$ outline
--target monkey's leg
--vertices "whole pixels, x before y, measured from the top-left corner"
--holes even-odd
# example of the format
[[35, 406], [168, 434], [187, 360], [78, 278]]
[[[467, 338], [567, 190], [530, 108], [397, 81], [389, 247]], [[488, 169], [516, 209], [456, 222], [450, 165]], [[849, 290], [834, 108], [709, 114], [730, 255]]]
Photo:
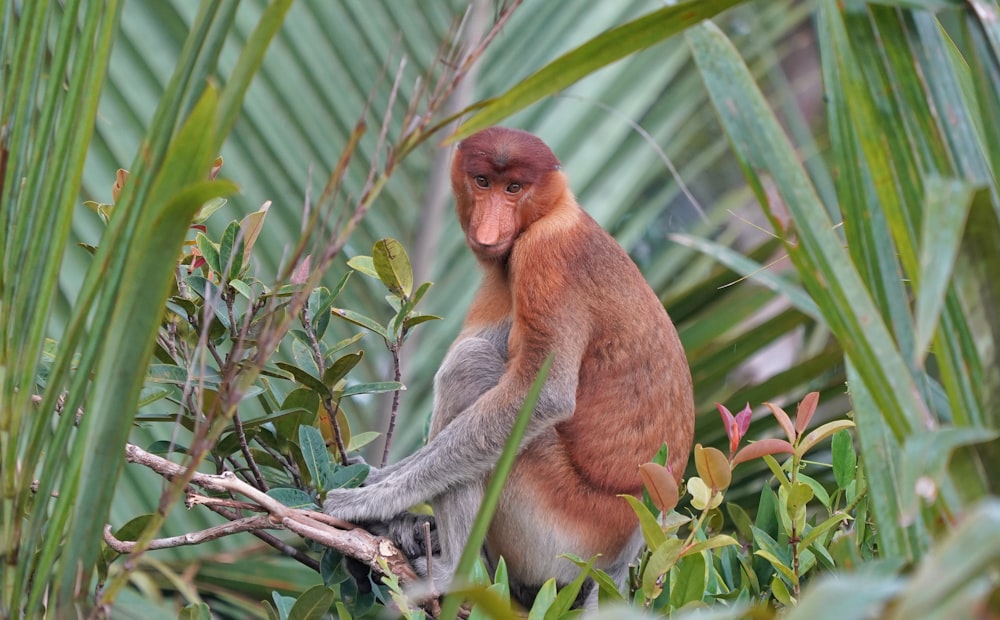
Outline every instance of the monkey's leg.
[[[483, 394], [497, 384], [505, 369], [507, 358], [506, 341], [509, 329], [506, 325], [476, 337], [467, 338], [455, 343], [435, 377], [435, 401], [431, 429], [431, 436], [436, 434], [476, 401]], [[430, 569], [436, 589], [440, 592], [447, 592], [484, 494], [484, 480], [452, 488], [431, 500], [436, 520], [441, 550], [440, 561]]]
[[438, 538], [440, 545], [440, 556], [434, 558], [434, 562], [429, 571], [437, 591], [443, 593], [449, 590], [459, 559], [466, 544], [475, 518], [482, 500], [484, 489], [482, 482], [455, 488], [431, 501], [437, 523]]

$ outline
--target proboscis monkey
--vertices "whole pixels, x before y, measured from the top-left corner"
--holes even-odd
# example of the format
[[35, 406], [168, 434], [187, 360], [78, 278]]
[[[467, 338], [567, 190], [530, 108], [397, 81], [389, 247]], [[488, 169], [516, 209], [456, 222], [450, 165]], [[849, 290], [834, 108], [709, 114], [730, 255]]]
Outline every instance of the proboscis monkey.
[[[662, 305], [624, 250], [578, 205], [552, 151], [535, 135], [495, 126], [464, 139], [454, 152], [451, 175], [458, 216], [468, 244], [486, 273], [462, 329], [436, 374], [434, 407], [427, 445], [402, 461], [371, 473], [363, 488], [329, 491], [324, 507], [332, 515], [355, 521], [387, 520], [420, 502], [431, 501], [443, 557], [433, 565], [438, 590], [445, 591], [481, 500], [484, 485], [496, 463], [531, 383], [550, 352], [554, 360], [482, 551], [489, 566], [505, 557], [514, 598], [529, 607], [540, 586], [551, 577], [563, 585], [578, 576], [579, 568], [559, 554], [593, 558], [622, 585], [642, 543], [637, 518], [621, 494], [640, 495], [639, 465], [650, 460], [664, 442], [668, 443], [670, 469], [679, 478], [689, 457], [694, 421], [691, 375], [677, 333]], [[596, 589], [591, 587], [588, 604], [596, 600]]]

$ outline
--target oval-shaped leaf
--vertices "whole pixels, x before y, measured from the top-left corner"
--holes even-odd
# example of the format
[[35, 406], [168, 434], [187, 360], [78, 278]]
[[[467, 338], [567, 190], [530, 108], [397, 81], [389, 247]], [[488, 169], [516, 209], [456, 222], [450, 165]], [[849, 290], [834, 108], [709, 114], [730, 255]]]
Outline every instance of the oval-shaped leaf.
[[275, 365], [280, 369], [290, 373], [294, 377], [296, 381], [312, 390], [317, 394], [325, 397], [329, 392], [326, 387], [320, 379], [310, 374], [304, 370], [293, 364], [283, 362], [279, 362]]
[[362, 394], [373, 394], [389, 392], [406, 389], [404, 385], [399, 382], [389, 381], [387, 382], [378, 382], [358, 384], [346, 388], [342, 393], [342, 397], [347, 397]]
[[312, 509], [316, 508], [317, 504], [309, 494], [299, 489], [282, 487], [280, 488], [273, 488], [267, 491], [267, 495], [284, 505], [291, 508]]
[[765, 455], [771, 455], [783, 453], [793, 454], [794, 450], [793, 446], [785, 440], [776, 438], [765, 438], [749, 444], [736, 453], [733, 459], [734, 466], [747, 461], [759, 458]]
[[357, 463], [349, 465], [337, 467], [330, 478], [328, 489], [353, 488], [360, 486], [367, 477], [370, 471], [370, 466], [364, 463]]
[[814, 391], [807, 394], [799, 404], [796, 412], [795, 427], [797, 433], [802, 434], [809, 424], [817, 408], [819, 400], [819, 392]]
[[676, 480], [665, 466], [654, 463], [646, 463], [639, 466], [641, 479], [653, 502], [661, 512], [669, 512], [676, 506], [679, 499], [679, 490]]
[[375, 242], [372, 253], [373, 265], [379, 278], [387, 287], [392, 294], [401, 297], [409, 297], [412, 292], [413, 279], [411, 263], [403, 246], [399, 241], [391, 238], [384, 238]]
[[319, 620], [325, 617], [336, 597], [334, 590], [324, 585], [317, 585], [301, 593], [288, 614], [288, 620]]
[[790, 443], [794, 444], [797, 436], [797, 434], [790, 418], [784, 410], [773, 403], [765, 402], [764, 404], [772, 413], [785, 433]]
[[701, 444], [696, 444], [694, 454], [696, 468], [700, 477], [713, 489], [722, 491], [729, 487], [732, 477], [731, 468], [728, 458], [720, 451], [713, 447], [704, 448]]
[[334, 308], [330, 310], [332, 314], [373, 332], [381, 336], [386, 340], [390, 340], [388, 333], [384, 327], [376, 321], [366, 316], [351, 310], [340, 308]]
[[332, 390], [335, 384], [349, 373], [362, 359], [364, 355], [364, 351], [360, 351], [347, 354], [339, 358], [327, 368], [323, 375], [323, 383]]
[[332, 469], [332, 463], [323, 438], [319, 430], [311, 426], [299, 426], [299, 446], [303, 457], [313, 481], [314, 486], [321, 490], [331, 489], [331, 482], [330, 477]]
[[271, 204], [271, 201], [266, 201], [259, 210], [249, 214], [242, 219], [240, 223], [240, 228], [243, 239], [243, 264], [249, 264], [251, 253], [255, 243], [263, 226], [264, 219]]
[[358, 271], [373, 278], [379, 279], [379, 275], [374, 265], [373, 258], [369, 256], [355, 256], [347, 261], [348, 266], [357, 271]]

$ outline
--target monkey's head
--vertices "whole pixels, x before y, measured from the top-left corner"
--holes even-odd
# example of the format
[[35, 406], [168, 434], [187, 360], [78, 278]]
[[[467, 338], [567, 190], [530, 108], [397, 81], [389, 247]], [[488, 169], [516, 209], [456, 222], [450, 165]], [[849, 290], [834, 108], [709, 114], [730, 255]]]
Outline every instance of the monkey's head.
[[462, 141], [455, 150], [451, 175], [458, 217], [470, 247], [481, 260], [503, 260], [508, 256], [517, 236], [533, 223], [553, 209], [566, 189], [566, 181], [557, 158], [543, 141], [528, 132], [500, 127], [492, 127], [476, 133]]

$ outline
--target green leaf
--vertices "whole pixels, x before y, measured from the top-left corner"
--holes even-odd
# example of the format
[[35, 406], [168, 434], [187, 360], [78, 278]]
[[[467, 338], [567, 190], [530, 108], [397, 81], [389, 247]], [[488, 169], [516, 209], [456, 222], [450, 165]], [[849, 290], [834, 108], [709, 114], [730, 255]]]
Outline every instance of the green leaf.
[[631, 506], [638, 517], [642, 533], [646, 543], [649, 548], [654, 550], [666, 542], [667, 538], [660, 526], [656, 518], [644, 504], [638, 499], [630, 495], [624, 494], [619, 496], [626, 500]]
[[580, 573], [568, 584], [560, 589], [556, 599], [545, 614], [545, 620], [559, 620], [568, 612], [575, 602], [578, 596], [583, 583], [587, 579], [594, 560], [591, 559]]
[[337, 382], [344, 378], [364, 357], [364, 351], [359, 351], [355, 353], [350, 353], [340, 357], [329, 366], [324, 373], [323, 378], [323, 382], [328, 388], [332, 390]]
[[348, 452], [356, 451], [369, 444], [380, 436], [382, 433], [371, 431], [353, 434], [347, 447]]
[[784, 562], [771, 552], [763, 550], [757, 550], [753, 554], [763, 558], [769, 562], [779, 573], [793, 583], [797, 583], [797, 579], [793, 571]]
[[783, 605], [788, 608], [792, 608], [795, 606], [796, 602], [789, 592], [786, 585], [779, 575], [775, 575], [772, 579], [771, 586], [772, 595]]
[[[731, 141], [743, 172], [776, 230], [783, 235], [785, 246], [806, 288], [811, 294], [850, 359], [862, 370], [861, 377], [868, 384], [886, 419], [897, 434], [903, 435], [918, 425], [926, 405], [916, 397], [919, 392], [865, 284], [851, 260], [828, 212], [797, 155], [743, 61], [730, 42], [718, 28], [707, 22], [688, 30], [686, 34], [716, 110]], [[772, 196], [779, 196], [784, 210], [791, 214], [798, 242], [793, 244], [785, 216], [778, 214]], [[764, 183], [778, 191], [769, 196]]]
[[291, 374], [297, 382], [310, 389], [320, 396], [325, 396], [329, 394], [327, 386], [318, 378], [310, 374], [296, 365], [283, 362], [278, 362], [275, 366]]
[[714, 549], [726, 546], [739, 546], [739, 542], [731, 536], [723, 534], [719, 534], [698, 542], [693, 545], [684, 551], [685, 559], [689, 555], [699, 553], [703, 551]]
[[200, 224], [204, 222], [216, 211], [226, 205], [228, 201], [223, 198], [214, 198], [205, 202], [192, 220], [192, 224]]
[[[809, 620], [826, 617], [834, 610], [838, 617], [855, 618], [884, 617], [884, 606], [899, 590], [900, 585], [898, 579], [881, 575], [845, 573], [827, 577], [821, 581], [810, 582], [810, 586], [798, 602], [785, 617], [791, 620]], [[924, 613], [918, 613], [917, 617], [924, 618]], [[896, 616], [903, 619], [907, 616]]]
[[731, 248], [704, 238], [682, 234], [672, 234], [667, 237], [675, 242], [697, 250], [719, 262], [744, 277], [750, 278], [754, 281], [782, 295], [797, 308], [805, 314], [817, 320], [822, 320], [821, 314], [815, 303], [802, 287], [790, 281], [785, 277], [736, 251]]
[[925, 201], [923, 207], [923, 222], [921, 227], [920, 268], [916, 298], [914, 352], [922, 362], [927, 353], [945, 304], [945, 297], [950, 283], [965, 225], [975, 191], [967, 180], [945, 179], [932, 175], [925, 180]]
[[828, 509], [830, 509], [831, 498], [823, 484], [814, 478], [811, 477], [800, 472], [797, 476], [798, 482], [804, 483], [810, 487], [815, 497], [822, 505]]
[[816, 444], [826, 438], [840, 431], [855, 427], [855, 423], [850, 420], [835, 420], [824, 424], [810, 432], [802, 439], [798, 447], [798, 451], [800, 456], [806, 453]]
[[319, 430], [311, 426], [299, 426], [299, 447], [314, 484], [318, 490], [326, 490], [330, 488], [331, 479], [332, 462], [324, 440]]
[[355, 256], [347, 261], [348, 266], [355, 270], [375, 279], [380, 279], [378, 272], [375, 267], [373, 257], [367, 256]]
[[726, 502], [726, 509], [730, 516], [730, 519], [736, 528], [739, 535], [742, 539], [748, 541], [752, 539], [752, 522], [747, 513], [743, 508], [736, 504]]
[[834, 527], [839, 525], [843, 521], [851, 520], [851, 516], [845, 513], [837, 513], [815, 526], [802, 538], [800, 548], [808, 548], [814, 542], [818, 541], [821, 536]]
[[[897, 618], [932, 618], [943, 620], [968, 614], [974, 616], [973, 609], [990, 608], [990, 590], [994, 591], [992, 602], [995, 602], [995, 582], [991, 577], [1000, 562], [1000, 501], [993, 497], [973, 507], [947, 536], [924, 557], [904, 591], [898, 596]], [[944, 608], [948, 601], [958, 602], [959, 614], [948, 614]]]
[[388, 342], [391, 338], [385, 328], [375, 320], [351, 310], [340, 308], [333, 308], [331, 311], [333, 315], [341, 318], [379, 335]]
[[[145, 529], [152, 519], [152, 515], [146, 514], [135, 517], [125, 524], [113, 532], [115, 537], [119, 540], [124, 541], [135, 541]], [[106, 546], [103, 551], [103, 561], [109, 563], [121, 555], [121, 554]]]
[[832, 467], [835, 481], [840, 489], [846, 489], [849, 484], [855, 480], [855, 474], [857, 459], [852, 434], [846, 430], [834, 433], [831, 443]]
[[319, 620], [323, 618], [335, 601], [336, 593], [332, 588], [324, 585], [317, 585], [300, 594], [288, 614], [288, 620]]
[[[924, 431], [907, 439], [903, 446], [899, 487], [900, 501], [904, 519], [908, 521], [914, 519], [919, 506], [918, 497], [922, 496], [931, 503], [937, 496], [946, 472], [946, 467], [951, 456], [958, 447], [993, 441], [1000, 437], [1000, 431], [979, 428], [961, 427], [948, 427]], [[918, 488], [923, 490], [918, 495]]]
[[390, 392], [398, 390], [405, 390], [405, 386], [401, 383], [392, 381], [380, 382], [358, 384], [347, 387], [342, 393], [343, 398], [362, 394], [374, 394]]
[[196, 245], [211, 272], [217, 274], [222, 274], [222, 268], [219, 249], [217, 245], [212, 242], [204, 233], [199, 232], [196, 237]]
[[452, 139], [461, 139], [481, 129], [491, 126], [544, 97], [555, 94], [602, 67], [642, 49], [646, 49], [671, 36], [736, 4], [739, 0], [686, 0], [660, 9], [642, 17], [607, 31], [551, 62], [500, 96], [487, 101], [477, 112], [458, 129]]
[[663, 590], [660, 578], [668, 572], [676, 564], [684, 545], [683, 541], [676, 538], [670, 538], [655, 549], [646, 564], [642, 579], [642, 592], [646, 599], [656, 599]]
[[222, 270], [223, 279], [227, 281], [238, 278], [243, 268], [243, 247], [244, 241], [240, 232], [240, 225], [233, 220], [226, 228], [220, 241], [218, 252], [218, 259]]
[[409, 330], [416, 326], [429, 321], [441, 320], [443, 317], [427, 314], [421, 314], [417, 315], [412, 315], [407, 317], [403, 322], [403, 327], [408, 330]]
[[528, 614], [528, 620], [544, 620], [547, 612], [552, 606], [556, 599], [557, 593], [556, 580], [552, 578], [545, 581], [538, 593]]
[[[624, 597], [620, 591], [618, 586], [608, 573], [604, 571], [591, 566], [590, 570], [590, 574], [599, 588], [599, 600], [601, 604], [624, 601]], [[564, 556], [578, 566], [585, 569], [588, 565], [588, 561], [571, 554], [565, 554]]]
[[176, 443], [170, 440], [159, 440], [151, 443], [147, 446], [146, 451], [152, 454], [163, 456], [165, 456], [171, 453], [186, 454], [189, 449], [187, 447]]
[[678, 564], [676, 573], [671, 576], [670, 593], [670, 603], [673, 608], [678, 609], [691, 602], [702, 600], [706, 592], [706, 562], [703, 554], [686, 552]]
[[372, 261], [379, 278], [392, 294], [401, 297], [409, 297], [412, 291], [413, 277], [410, 261], [403, 246], [399, 241], [389, 238], [383, 238], [375, 243], [372, 252]]
[[362, 463], [357, 463], [349, 465], [337, 467], [330, 478], [327, 485], [324, 490], [343, 488], [354, 488], [360, 486], [368, 476], [370, 469], [369, 465]]
[[283, 487], [276, 487], [267, 491], [267, 495], [284, 505], [291, 508], [304, 509], [317, 509], [317, 503], [314, 498], [307, 493], [297, 488]]
[[[786, 504], [787, 512], [792, 524], [795, 528], [795, 532], [801, 535], [805, 528], [806, 510], [808, 503], [814, 496], [812, 488], [808, 485], [800, 481], [796, 481], [787, 492]], [[779, 498], [784, 492], [786, 487], [782, 487], [779, 492]]]

